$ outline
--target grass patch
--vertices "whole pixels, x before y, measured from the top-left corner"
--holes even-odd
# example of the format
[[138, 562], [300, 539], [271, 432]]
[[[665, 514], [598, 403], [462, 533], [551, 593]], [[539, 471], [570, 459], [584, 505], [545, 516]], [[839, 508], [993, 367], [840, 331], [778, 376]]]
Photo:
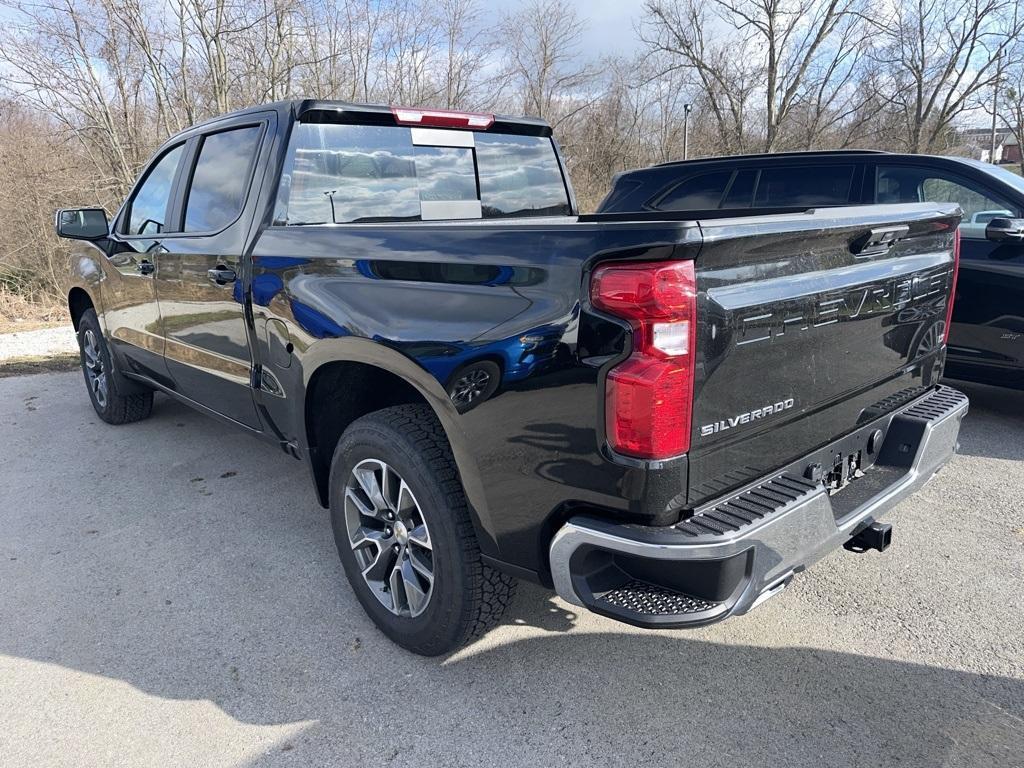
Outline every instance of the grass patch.
[[41, 302], [31, 301], [4, 288], [0, 288], [0, 333], [18, 332], [67, 325], [69, 321], [68, 309], [64, 304], [55, 301]]
[[45, 356], [26, 356], [6, 359], [0, 362], [0, 379], [19, 376], [43, 373], [62, 372], [76, 370], [80, 364], [80, 357], [78, 353], [60, 353], [55, 355]]

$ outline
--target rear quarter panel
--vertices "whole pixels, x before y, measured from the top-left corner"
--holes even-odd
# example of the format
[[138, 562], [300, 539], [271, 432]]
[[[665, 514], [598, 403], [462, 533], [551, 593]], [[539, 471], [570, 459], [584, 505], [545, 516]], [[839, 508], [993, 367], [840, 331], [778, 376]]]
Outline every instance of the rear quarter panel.
[[[603, 420], [599, 392], [600, 366], [623, 350], [627, 338], [621, 325], [593, 315], [586, 305], [584, 288], [590, 262], [609, 254], [665, 259], [693, 227], [679, 222], [605, 225], [560, 218], [501, 222], [328, 225], [268, 228], [261, 234], [252, 254], [253, 317], [262, 360], [268, 360], [272, 345], [293, 344], [293, 364], [269, 368], [280, 384], [280, 396], [262, 398], [276, 428], [288, 439], [305, 444], [302, 402], [305, 386], [319, 366], [334, 360], [370, 359], [413, 383], [434, 407], [451, 442], [476, 519], [484, 553], [532, 570], [543, 570], [544, 531], [561, 511], [578, 502], [622, 512], [641, 506], [646, 491], [643, 471], [609, 462], [600, 453]], [[459, 414], [443, 392], [456, 368], [480, 357], [500, 360], [505, 374], [499, 392], [472, 410]], [[531, 351], [523, 337], [544, 339]], [[522, 365], [511, 371], [507, 361], [518, 358]]]

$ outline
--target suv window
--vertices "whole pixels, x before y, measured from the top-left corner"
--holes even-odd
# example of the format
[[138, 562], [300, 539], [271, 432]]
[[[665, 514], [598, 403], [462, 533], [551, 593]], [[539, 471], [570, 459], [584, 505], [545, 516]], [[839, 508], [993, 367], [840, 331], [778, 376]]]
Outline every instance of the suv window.
[[678, 211], [712, 209], [718, 208], [726, 188], [732, 175], [732, 171], [717, 171], [702, 173], [691, 177], [681, 182], [664, 194], [654, 205], [657, 210], [666, 211]]
[[1017, 216], [1020, 209], [996, 197], [990, 192], [966, 179], [929, 168], [906, 166], [879, 165], [876, 172], [875, 203], [937, 202], [953, 202], [959, 204], [965, 214], [960, 226], [962, 237], [984, 239], [986, 224], [997, 216]]
[[817, 165], [811, 166], [768, 167], [761, 170], [754, 196], [754, 207], [790, 207], [822, 205], [841, 205], [849, 202], [851, 186], [855, 169], [855, 165]]
[[550, 138], [473, 133], [472, 146], [433, 146], [414, 141], [410, 127], [299, 123], [293, 130], [278, 196], [275, 223], [288, 225], [434, 219], [452, 211], [452, 217], [484, 217], [568, 214], [570, 210], [567, 193]]
[[739, 170], [736, 174], [721, 205], [723, 209], [750, 208], [758, 174], [756, 170]]
[[241, 212], [249, 185], [250, 170], [258, 147], [262, 126], [255, 125], [218, 132], [203, 137], [187, 197], [184, 230], [188, 232], [204, 232], [221, 230], [236, 219]]
[[144, 181], [138, 188], [130, 201], [127, 225], [124, 235], [155, 235], [164, 231], [165, 221], [176, 172], [182, 156], [184, 144], [180, 144], [167, 151], [157, 163], [152, 166]]

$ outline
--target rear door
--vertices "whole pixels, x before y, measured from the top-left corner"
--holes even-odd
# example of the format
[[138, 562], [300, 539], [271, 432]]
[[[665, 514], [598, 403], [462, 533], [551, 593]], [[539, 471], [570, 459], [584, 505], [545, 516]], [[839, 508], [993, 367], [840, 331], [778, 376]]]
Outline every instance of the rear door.
[[243, 256], [254, 214], [255, 194], [251, 192], [259, 156], [274, 116], [270, 113], [221, 124], [189, 139], [183, 188], [173, 214], [181, 231], [166, 239], [156, 282], [166, 340], [167, 368], [177, 391], [192, 400], [245, 426], [260, 428], [251, 385], [252, 360], [243, 283]]
[[699, 320], [690, 463], [690, 503], [696, 503], [767, 473], [855, 429], [859, 424], [914, 397], [935, 383], [942, 353], [942, 332], [952, 275], [956, 206], [852, 206], [807, 213], [700, 221], [704, 240], [696, 265]]
[[1024, 365], [1024, 309], [1024, 245], [992, 242], [985, 238], [985, 226], [995, 216], [1022, 216], [1021, 206], [976, 180], [949, 170], [912, 162], [879, 162], [873, 170], [876, 202], [951, 202], [960, 205], [965, 215], [961, 224], [961, 260], [950, 340], [950, 373], [954, 375], [969, 374], [964, 368], [976, 368], [974, 375], [985, 369], [1019, 371]]

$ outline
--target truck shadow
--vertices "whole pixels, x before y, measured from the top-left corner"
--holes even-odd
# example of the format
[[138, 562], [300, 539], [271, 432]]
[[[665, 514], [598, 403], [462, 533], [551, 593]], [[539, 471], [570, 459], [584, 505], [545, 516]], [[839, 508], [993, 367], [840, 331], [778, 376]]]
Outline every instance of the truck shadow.
[[[391, 645], [369, 622], [348, 587], [337, 559], [325, 511], [317, 506], [300, 465], [177, 404], [161, 401], [153, 419], [123, 431], [90, 426], [89, 460], [77, 440], [47, 440], [47, 456], [61, 472], [30, 472], [30, 458], [9, 457], [28, 502], [22, 511], [2, 504], [0, 519], [10, 526], [0, 570], [0, 654], [11, 669], [23, 658], [126, 684], [165, 701], [208, 701], [241, 724], [294, 726], [295, 734], [248, 762], [249, 766], [295, 765], [658, 765], [729, 766], [952, 765], [1019, 766], [1024, 750], [1024, 680], [838, 651], [781, 645], [791, 636], [819, 645], [837, 642], [756, 612], [719, 626], [685, 632], [642, 633], [598, 617], [581, 615], [537, 586], [523, 585], [502, 626], [461, 652], [444, 659], [422, 659]], [[124, 466], [124, 456], [165, 462], [159, 474], [123, 473], [117, 491], [84, 506], [73, 485], [86, 482], [90, 464], [113, 472]], [[86, 404], [77, 404], [54, 426], [90, 422]], [[19, 415], [9, 434], [16, 442], [38, 423]], [[942, 630], [958, 643], [971, 644], [970, 628], [954, 624]], [[153, 706], [131, 697], [118, 706]]]
[[[415, 746], [402, 738], [385, 738], [376, 748], [394, 765], [640, 765], [747, 766], [773, 764], [792, 766], [1019, 766], [1024, 749], [1024, 682], [815, 648], [765, 647], [700, 640], [689, 634], [625, 634], [604, 625], [601, 632], [545, 635], [466, 651], [442, 663], [407, 659], [404, 667], [418, 682], [418, 693], [401, 704], [430, 715], [417, 722]], [[342, 728], [327, 706], [300, 713], [320, 720], [285, 747], [314, 761], [329, 753]], [[253, 768], [276, 765], [281, 757], [276, 748], [247, 763]], [[377, 765], [373, 749], [358, 753], [358, 764]]]

